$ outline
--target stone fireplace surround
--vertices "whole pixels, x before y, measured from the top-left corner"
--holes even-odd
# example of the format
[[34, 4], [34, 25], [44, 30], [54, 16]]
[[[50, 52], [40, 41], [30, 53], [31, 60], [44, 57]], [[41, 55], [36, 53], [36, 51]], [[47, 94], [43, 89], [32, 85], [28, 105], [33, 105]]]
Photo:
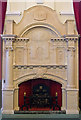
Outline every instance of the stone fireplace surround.
[[[19, 110], [18, 101], [18, 93], [19, 89], [18, 84], [22, 83], [31, 79], [38, 79], [36, 78], [49, 79], [55, 81], [62, 84], [62, 105], [61, 110], [65, 110], [67, 115], [68, 114], [77, 114], [79, 113], [78, 102], [78, 54], [78, 36], [74, 33], [73, 32], [73, 27], [74, 23], [72, 20], [67, 21], [64, 25], [59, 22], [56, 12], [49, 8], [44, 6], [35, 6], [24, 12], [23, 18], [22, 19], [19, 24], [14, 23], [14, 21], [7, 21], [7, 25], [6, 26], [7, 30], [5, 35], [2, 35], [3, 43], [3, 71], [2, 92], [2, 113], [5, 114], [14, 114], [14, 110]], [[40, 11], [41, 8], [41, 13]]]

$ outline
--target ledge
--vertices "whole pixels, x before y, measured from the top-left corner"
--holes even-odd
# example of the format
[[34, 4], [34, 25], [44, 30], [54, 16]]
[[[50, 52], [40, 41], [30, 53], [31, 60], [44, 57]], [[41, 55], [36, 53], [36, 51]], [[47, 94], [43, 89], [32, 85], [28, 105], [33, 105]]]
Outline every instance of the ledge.
[[39, 68], [43, 68], [52, 69], [50, 68], [57, 69], [55, 68], [64, 69], [62, 68], [67, 69], [67, 65], [13, 65], [13, 69], [17, 69], [15, 68], [19, 69], [23, 69], [21, 68], [28, 69], [26, 68], [32, 69], [37, 67]]

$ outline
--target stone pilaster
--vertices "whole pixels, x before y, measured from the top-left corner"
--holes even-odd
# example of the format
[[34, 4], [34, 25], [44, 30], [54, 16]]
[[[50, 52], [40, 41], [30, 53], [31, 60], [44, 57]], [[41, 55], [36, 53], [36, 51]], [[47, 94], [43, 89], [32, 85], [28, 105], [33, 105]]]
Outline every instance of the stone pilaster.
[[75, 70], [74, 72], [75, 66], [75, 58], [74, 60], [75, 54], [75, 47], [68, 47], [68, 61], [67, 59], [68, 65], [68, 72], [67, 70], [68, 74], [67, 78], [68, 76], [67, 80], [68, 79], [67, 87], [70, 88], [75, 88]]
[[13, 62], [12, 64], [13, 51], [12, 52], [13, 48], [6, 48], [6, 87], [9, 88], [13, 88], [13, 83], [12, 72], [12, 68]]
[[66, 109], [67, 107], [66, 112], [66, 114], [79, 114], [79, 105], [78, 107], [79, 103], [79, 99], [78, 94], [79, 96], [78, 91], [78, 89], [73, 89], [75, 88], [71, 89], [73, 88], [68, 88], [67, 90], [66, 88], [67, 100]]
[[78, 61], [78, 48], [77, 50], [78, 44], [78, 37], [74, 36], [76, 37], [72, 38], [74, 37], [70, 38], [69, 36], [68, 41], [68, 52], [67, 50], [68, 54], [67, 63], [68, 69], [67, 74], [68, 74], [67, 78], [67, 82], [66, 95], [67, 100], [66, 101], [66, 114], [79, 114], [79, 108], [78, 105], [79, 99], [78, 95], [79, 97], [78, 90], [78, 86], [77, 87], [76, 82], [78, 84], [78, 73], [77, 75], [78, 69], [78, 63], [77, 65]]
[[14, 90], [13, 89], [9, 89], [9, 91], [7, 88], [6, 90], [2, 90], [2, 106], [1, 110], [2, 114], [14, 114], [13, 103], [13, 96], [14, 98], [13, 93]]
[[19, 104], [18, 106], [19, 102], [18, 104], [19, 100], [18, 96], [19, 94], [19, 87], [16, 87], [14, 91], [14, 110], [18, 111], [19, 109]]
[[2, 114], [14, 114], [13, 103], [13, 95], [14, 91], [13, 84], [13, 78], [12, 74], [13, 70], [13, 42], [15, 38], [15, 36], [13, 35], [6, 35], [2, 36], [3, 41], [4, 39], [5, 45], [4, 47], [5, 51], [5, 60], [6, 58], [4, 67], [5, 69], [5, 73], [4, 72], [3, 70], [3, 74], [5, 74], [5, 81], [4, 83], [3, 81], [2, 90]]
[[64, 87], [62, 87], [62, 105], [61, 110], [66, 110], [66, 91]]
[[[13, 88], [13, 81], [12, 74], [12, 70], [13, 66], [12, 68], [13, 64], [13, 42], [16, 36], [14, 35], [3, 35], [2, 38], [4, 40], [5, 46], [4, 45], [5, 53], [5, 59], [6, 57], [5, 64], [5, 83], [3, 84], [5, 84], [5, 88]], [[4, 88], [4, 87], [3, 85], [3, 90]]]

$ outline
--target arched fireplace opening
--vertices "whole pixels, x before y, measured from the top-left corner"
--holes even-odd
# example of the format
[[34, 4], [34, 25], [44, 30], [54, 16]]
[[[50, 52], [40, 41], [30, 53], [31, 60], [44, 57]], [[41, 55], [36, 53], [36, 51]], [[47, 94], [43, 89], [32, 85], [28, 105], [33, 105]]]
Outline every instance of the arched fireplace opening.
[[22, 109], [23, 111], [27, 110], [31, 111], [42, 110], [61, 110], [62, 102], [62, 92], [61, 87], [63, 86], [59, 83], [48, 79], [37, 78], [39, 79], [34, 79], [34, 80], [32, 79], [27, 81], [20, 84], [19, 85], [19, 108], [20, 112]]

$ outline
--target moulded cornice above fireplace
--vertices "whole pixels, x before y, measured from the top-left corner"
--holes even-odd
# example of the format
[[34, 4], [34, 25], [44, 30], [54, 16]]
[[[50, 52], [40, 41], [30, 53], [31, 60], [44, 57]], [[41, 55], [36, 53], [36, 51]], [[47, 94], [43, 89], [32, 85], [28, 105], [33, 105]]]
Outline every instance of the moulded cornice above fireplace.
[[23, 69], [21, 68], [27, 69], [28, 68], [32, 69], [37, 67], [42, 68], [40, 67], [50, 69], [52, 68], [55, 69], [57, 68], [62, 69], [64, 68], [67, 69], [67, 65], [14, 65], [13, 68], [14, 69], [18, 68], [16, 69]]

